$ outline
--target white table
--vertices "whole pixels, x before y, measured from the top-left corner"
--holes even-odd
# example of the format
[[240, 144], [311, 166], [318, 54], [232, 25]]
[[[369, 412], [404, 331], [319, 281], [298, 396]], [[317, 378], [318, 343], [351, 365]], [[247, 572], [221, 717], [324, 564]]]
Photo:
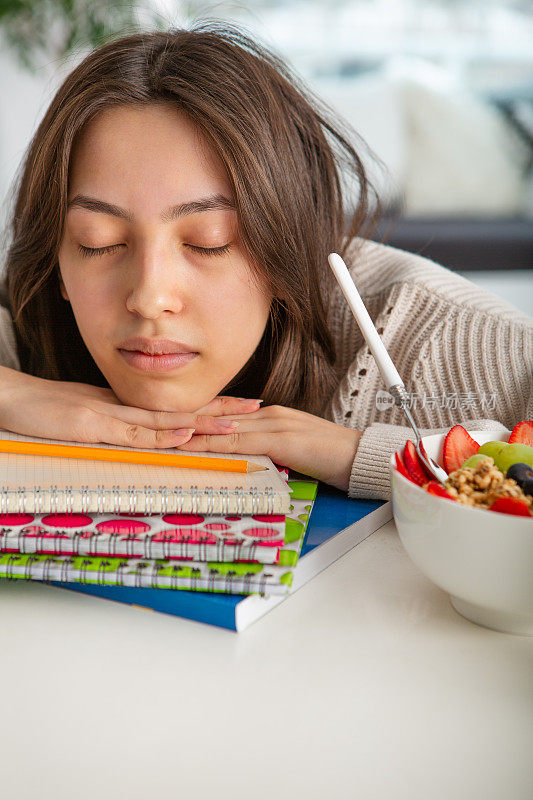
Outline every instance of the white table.
[[1, 688], [0, 795], [7, 800], [26, 798], [45, 800], [207, 798], [283, 798], [333, 800], [530, 800], [533, 796], [533, 638], [502, 634], [473, 625], [454, 613], [445, 594], [433, 586], [406, 557], [392, 521], [241, 634], [35, 583], [0, 581], [2, 647]]

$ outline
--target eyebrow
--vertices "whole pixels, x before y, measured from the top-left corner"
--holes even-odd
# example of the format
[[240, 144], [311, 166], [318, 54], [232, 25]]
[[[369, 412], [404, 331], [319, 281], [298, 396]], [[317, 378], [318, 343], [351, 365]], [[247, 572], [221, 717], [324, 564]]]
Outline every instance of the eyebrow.
[[[160, 217], [163, 222], [170, 222], [180, 217], [212, 210], [229, 209], [235, 209], [235, 202], [219, 193], [209, 196], [181, 203], [170, 207], [161, 213]], [[135, 219], [131, 212], [118, 206], [99, 199], [80, 194], [76, 194], [67, 204], [67, 210], [77, 206], [94, 212], [108, 214], [131, 222]]]

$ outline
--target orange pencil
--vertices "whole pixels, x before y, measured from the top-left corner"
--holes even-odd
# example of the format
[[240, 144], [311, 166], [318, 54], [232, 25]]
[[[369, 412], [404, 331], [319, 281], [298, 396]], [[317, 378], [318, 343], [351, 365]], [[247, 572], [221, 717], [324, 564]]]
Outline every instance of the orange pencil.
[[248, 473], [266, 470], [264, 466], [244, 460], [236, 459], [212, 458], [180, 454], [168, 454], [143, 451], [135, 451], [116, 449], [104, 449], [96, 447], [83, 447], [72, 445], [63, 445], [21, 441], [5, 440], [0, 440], [0, 452], [25, 455], [33, 455], [117, 462], [197, 469], [203, 469], [243, 473]]

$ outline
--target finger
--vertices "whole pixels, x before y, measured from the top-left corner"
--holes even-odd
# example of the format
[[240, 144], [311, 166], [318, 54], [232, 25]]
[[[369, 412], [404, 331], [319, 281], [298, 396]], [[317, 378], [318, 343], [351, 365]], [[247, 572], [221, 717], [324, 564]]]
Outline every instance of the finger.
[[152, 411], [135, 407], [111, 405], [102, 401], [94, 401], [90, 407], [103, 414], [133, 425], [138, 425], [155, 430], [165, 430], [170, 431], [182, 428], [193, 428], [200, 433], [225, 434], [234, 430], [240, 425], [239, 421], [195, 413], [164, 411]]
[[205, 434], [195, 435], [188, 441], [177, 448], [181, 450], [189, 450], [195, 452], [239, 453], [259, 455], [270, 455], [276, 445], [277, 434], [251, 431], [244, 433], [233, 433], [228, 436], [213, 435]]
[[205, 414], [220, 415], [238, 413], [245, 413], [249, 411], [255, 411], [260, 408], [262, 400], [256, 399], [251, 399], [239, 398], [228, 396], [219, 395], [212, 400], [208, 404], [197, 410], [197, 413]]
[[[306, 429], [305, 423], [296, 425], [289, 420], [256, 417], [255, 415], [241, 415], [235, 420], [239, 423], [238, 428], [228, 431], [230, 435], [234, 433], [246, 433], [255, 431], [261, 433], [283, 433], [292, 430]], [[197, 430], [194, 436], [201, 435], [201, 432]], [[222, 433], [219, 429], [214, 435], [219, 435]], [[227, 419], [234, 419], [232, 417]]]
[[179, 430], [156, 430], [137, 424], [132, 424], [108, 415], [93, 412], [84, 422], [81, 441], [96, 443], [102, 442], [116, 445], [148, 449], [161, 448], [173, 448], [188, 441], [194, 432], [194, 428], [187, 428]]
[[217, 419], [228, 419], [240, 421], [245, 420], [256, 420], [265, 419], [266, 417], [264, 413], [265, 409], [260, 409], [254, 412], [240, 413], [233, 413], [226, 415], [228, 416], [222, 415]]
[[308, 428], [311, 423], [314, 426], [322, 425], [324, 427], [333, 425], [329, 420], [298, 410], [276, 406], [266, 406], [253, 413], [239, 414], [233, 413], [227, 417], [241, 422], [238, 431], [244, 430], [242, 427], [242, 421], [269, 420], [271, 424], [275, 424], [279, 430], [284, 430], [290, 428], [301, 427]]
[[245, 419], [262, 419], [260, 418], [299, 420], [297, 419], [311, 416], [303, 412], [278, 405], [272, 405], [270, 406], [260, 407], [253, 411], [247, 411], [244, 414], [241, 409], [235, 412], [227, 413], [228, 418], [240, 420]]
[[240, 422], [239, 431], [243, 430], [248, 430], [247, 423], [253, 424], [255, 426], [263, 423], [272, 430], [284, 430], [303, 427], [308, 429], [310, 424], [317, 425], [323, 422], [327, 424], [332, 424], [327, 421], [320, 418], [309, 415], [303, 412], [287, 410], [287, 413], [281, 413], [277, 411], [272, 411], [270, 407], [262, 408], [257, 411], [244, 414], [233, 414], [221, 417], [218, 419], [230, 419]]

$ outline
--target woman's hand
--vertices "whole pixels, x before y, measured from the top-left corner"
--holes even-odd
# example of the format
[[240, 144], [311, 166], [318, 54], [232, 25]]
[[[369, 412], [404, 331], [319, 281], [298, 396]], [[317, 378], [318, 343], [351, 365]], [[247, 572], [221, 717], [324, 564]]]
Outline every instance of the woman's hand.
[[187, 443], [179, 446], [180, 450], [198, 452], [207, 451], [225, 453], [240, 453], [250, 455], [268, 455], [273, 462], [322, 481], [343, 491], [347, 491], [353, 462], [362, 432], [342, 426], [305, 412], [273, 404], [249, 414], [232, 414], [230, 419], [239, 421], [239, 427], [228, 436], [195, 433]]
[[123, 405], [111, 390], [80, 383], [46, 380], [0, 366], [0, 428], [29, 436], [79, 442], [104, 443], [149, 449], [160, 448], [172, 448], [189, 440], [191, 436], [190, 429], [209, 435], [219, 434], [223, 438], [233, 431], [231, 427], [224, 427], [218, 423], [233, 412], [246, 415], [247, 410], [255, 411], [260, 407], [257, 401], [242, 402], [239, 398], [219, 396], [194, 413], [174, 411], [154, 411]]

